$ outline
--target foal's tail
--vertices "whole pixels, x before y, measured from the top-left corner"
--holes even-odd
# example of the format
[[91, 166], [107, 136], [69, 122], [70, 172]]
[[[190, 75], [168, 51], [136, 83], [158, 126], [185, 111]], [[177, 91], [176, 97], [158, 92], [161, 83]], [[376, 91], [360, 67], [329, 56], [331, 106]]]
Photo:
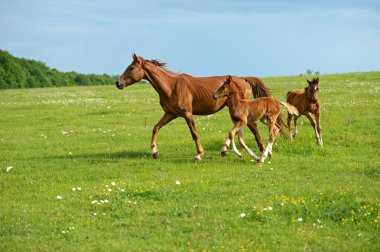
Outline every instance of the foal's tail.
[[281, 105], [286, 108], [289, 114], [297, 116], [299, 115], [298, 109], [296, 107], [289, 103], [285, 102], [280, 102]]
[[[283, 129], [287, 128], [287, 126], [285, 123], [281, 113], [280, 113], [277, 119], [276, 125], [279, 127], [280, 131], [280, 133], [283, 137], [287, 138], [289, 137], [288, 133]], [[290, 104], [286, 102], [279, 102], [285, 109], [286, 107], [287, 112], [292, 115], [296, 115], [296, 117], [299, 113], [297, 109], [297, 108]]]
[[244, 77], [244, 80], [250, 84], [254, 98], [266, 97], [270, 97], [271, 96], [270, 91], [268, 88], [260, 78], [256, 77]]

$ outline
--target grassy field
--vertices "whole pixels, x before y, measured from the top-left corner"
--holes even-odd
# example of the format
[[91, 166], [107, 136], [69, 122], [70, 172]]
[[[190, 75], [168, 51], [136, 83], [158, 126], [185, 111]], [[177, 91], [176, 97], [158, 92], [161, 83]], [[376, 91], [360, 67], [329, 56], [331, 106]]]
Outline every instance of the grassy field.
[[[153, 125], [160, 119], [163, 113], [158, 101], [158, 96], [150, 85], [135, 85], [120, 91], [111, 86], [54, 88], [0, 91], [0, 251], [258, 251], [380, 251], [380, 118], [379, 114], [380, 96], [380, 72], [320, 76], [320, 97], [322, 105], [323, 149], [317, 146], [312, 128], [305, 117], [299, 119], [299, 133], [294, 142], [278, 137], [273, 148], [273, 157], [260, 166], [246, 154], [240, 159], [231, 152], [224, 158], [218, 153], [232, 125], [226, 108], [214, 115], [196, 118], [198, 131], [205, 151], [203, 161], [197, 164], [193, 160], [197, 150], [184, 120], [179, 118], [163, 128], [158, 137], [159, 159], [153, 160], [150, 155], [150, 140]], [[303, 89], [306, 85], [305, 77], [277, 77], [264, 79], [276, 97], [283, 100], [288, 90]], [[252, 135], [246, 130], [246, 142], [257, 154], [258, 150]], [[266, 143], [267, 129], [260, 124], [260, 130]]]

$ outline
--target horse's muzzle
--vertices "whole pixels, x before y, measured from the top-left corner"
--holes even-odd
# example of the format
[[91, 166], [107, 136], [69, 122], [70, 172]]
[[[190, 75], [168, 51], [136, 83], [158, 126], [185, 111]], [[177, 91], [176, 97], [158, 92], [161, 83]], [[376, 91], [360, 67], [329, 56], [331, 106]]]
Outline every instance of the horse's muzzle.
[[124, 86], [124, 84], [123, 84], [118, 81], [116, 81], [115, 84], [118, 89], [123, 90]]

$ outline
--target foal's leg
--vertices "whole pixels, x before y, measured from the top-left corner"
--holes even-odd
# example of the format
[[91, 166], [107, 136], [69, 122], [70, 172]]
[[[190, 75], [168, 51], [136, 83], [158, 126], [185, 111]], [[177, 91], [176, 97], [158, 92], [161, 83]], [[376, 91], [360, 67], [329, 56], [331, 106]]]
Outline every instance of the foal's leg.
[[318, 130], [316, 126], [316, 124], [314, 120], [311, 115], [311, 113], [307, 113], [306, 115], [310, 122], [315, 132], [315, 136], [317, 141], [317, 144], [321, 145], [320, 142], [320, 136]]
[[298, 133], [298, 130], [297, 121], [300, 116], [295, 116], [294, 114], [294, 124], [295, 128], [294, 129], [292, 138], [294, 139]]
[[197, 131], [195, 126], [195, 122], [193, 118], [192, 113], [188, 112], [186, 112], [185, 115], [185, 119], [187, 123], [193, 138], [193, 139], [195, 142], [197, 149], [197, 155], [195, 156], [195, 160], [197, 161], [201, 161], [201, 157], [202, 157], [204, 153], [203, 148], [199, 140]]
[[154, 159], [158, 158], [159, 154], [156, 143], [158, 131], [165, 125], [171, 121], [177, 118], [178, 117], [167, 113], [165, 113], [158, 123], [154, 126], [153, 131], [151, 142], [151, 152]]
[[236, 154], [240, 157], [242, 157], [242, 155], [238, 150], [236, 147], [234, 140], [234, 137], [237, 131], [244, 127], [245, 123], [246, 122], [237, 121], [239, 122], [234, 122], [234, 126], [230, 132], [229, 133], [229, 139], [232, 144], [232, 148], [235, 153]]
[[287, 123], [288, 128], [291, 141], [293, 140], [293, 136], [291, 128], [291, 124], [292, 118], [293, 115], [289, 113], [288, 112]]
[[243, 139], [243, 135], [242, 137], [244, 130], [243, 132], [243, 128], [242, 128], [238, 131], [238, 135], [239, 143], [246, 151], [251, 157], [257, 161], [260, 159], [248, 148], [248, 147], [245, 143]]
[[[245, 129], [241, 128], [237, 131], [238, 135], [238, 140], [240, 145], [247, 150], [246, 148], [250, 149], [246, 146], [246, 145], [243, 138], [244, 136], [244, 130]], [[224, 143], [221, 150], [221, 156], [226, 156], [228, 152], [228, 149], [231, 143], [231, 142], [230, 138], [227, 138]], [[235, 148], [236, 150], [236, 147]]]
[[253, 133], [254, 136], [258, 146], [261, 153], [263, 152], [265, 148], [262, 142], [261, 137], [258, 130], [257, 125], [255, 122], [251, 122], [253, 123], [248, 123], [247, 125], [252, 133]]
[[269, 152], [271, 152], [272, 146], [275, 138], [279, 130], [275, 124], [275, 119], [273, 120], [272, 118], [268, 120], [269, 122], [269, 138], [267, 146], [259, 161], [261, 163], [265, 162], [264, 161], [267, 157]]
[[318, 133], [318, 143], [322, 148], [323, 146], [323, 144], [321, 132], [320, 116], [320, 112], [319, 109], [315, 115], [316, 121], [316, 125], [317, 129], [316, 133]]

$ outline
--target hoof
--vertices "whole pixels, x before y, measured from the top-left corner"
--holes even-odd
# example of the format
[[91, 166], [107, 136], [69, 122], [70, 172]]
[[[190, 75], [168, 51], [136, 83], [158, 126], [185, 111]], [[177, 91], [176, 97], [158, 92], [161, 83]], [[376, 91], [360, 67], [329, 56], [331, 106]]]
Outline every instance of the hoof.
[[152, 154], [153, 159], [157, 159], [159, 156], [159, 152], [156, 152]]
[[202, 161], [201, 157], [196, 156], [194, 159], [195, 162], [201, 162]]
[[222, 157], [226, 156], [228, 152], [229, 151], [221, 151], [221, 153], [220, 153]]

